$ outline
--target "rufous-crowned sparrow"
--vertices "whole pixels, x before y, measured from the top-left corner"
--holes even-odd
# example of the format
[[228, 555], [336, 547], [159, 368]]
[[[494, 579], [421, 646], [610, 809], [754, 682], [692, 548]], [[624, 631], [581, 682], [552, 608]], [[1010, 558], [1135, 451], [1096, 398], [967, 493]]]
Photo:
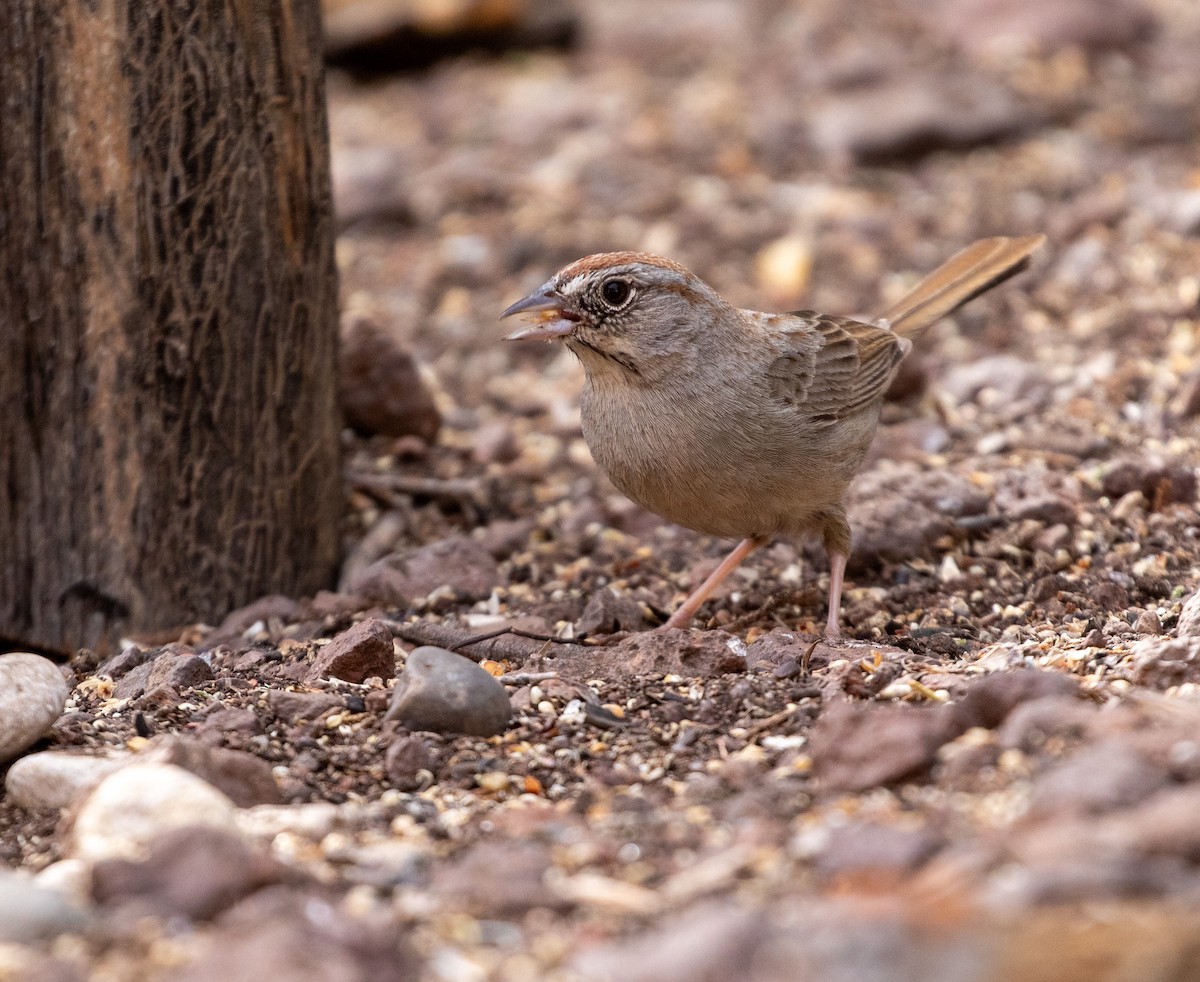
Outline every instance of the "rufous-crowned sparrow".
[[667, 622], [667, 627], [686, 627], [705, 600], [754, 548], [777, 536], [821, 535], [831, 568], [826, 637], [837, 637], [843, 576], [852, 541], [842, 496], [861, 466], [876, 429], [884, 395], [911, 343], [908, 337], [1022, 269], [1045, 237], [981, 239], [948, 261], [870, 323], [805, 310], [777, 315], [735, 308], [686, 268], [665, 258], [631, 251], [591, 255], [566, 266], [536, 291], [507, 308], [501, 317], [528, 312], [537, 318], [507, 338], [563, 341], [582, 362], [586, 377], [581, 406], [583, 435], [594, 457], [620, 490], [642, 506], [688, 529], [742, 541]]

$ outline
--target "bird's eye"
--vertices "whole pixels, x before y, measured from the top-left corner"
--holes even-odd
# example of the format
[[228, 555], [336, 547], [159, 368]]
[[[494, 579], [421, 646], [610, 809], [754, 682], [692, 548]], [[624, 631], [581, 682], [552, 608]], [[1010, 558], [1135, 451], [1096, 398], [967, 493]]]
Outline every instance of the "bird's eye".
[[601, 296], [605, 304], [614, 309], [621, 307], [629, 298], [631, 291], [630, 283], [622, 279], [610, 279], [601, 284]]

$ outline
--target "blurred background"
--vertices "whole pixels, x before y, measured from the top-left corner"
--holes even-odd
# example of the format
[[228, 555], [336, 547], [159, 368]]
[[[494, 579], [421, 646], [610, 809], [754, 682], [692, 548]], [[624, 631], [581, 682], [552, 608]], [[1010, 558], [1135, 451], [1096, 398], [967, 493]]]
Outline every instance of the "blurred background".
[[[1149, 439], [1170, 456], [1172, 435], [1195, 424], [1200, 398], [1196, 363], [1200, 285], [1200, 159], [1197, 155], [1200, 7], [1188, 0], [796, 0], [612, 0], [568, 4], [521, 0], [328, 0], [331, 124], [349, 390], [372, 407], [364, 366], [376, 365], [381, 334], [417, 357], [428, 392], [411, 387], [390, 414], [419, 436], [364, 451], [365, 468], [421, 456], [442, 415], [439, 452], [422, 464], [445, 477], [479, 469], [505, 475], [511, 511], [598, 491], [597, 504], [580, 518], [641, 531], [641, 522], [588, 463], [575, 409], [581, 374], [568, 353], [556, 346], [502, 344], [498, 312], [565, 263], [588, 253], [622, 248], [659, 252], [686, 264], [736, 304], [768, 310], [812, 307], [836, 314], [868, 313], [980, 235], [1046, 232], [1051, 240], [1030, 274], [976, 303], [927, 337], [893, 393], [910, 404], [885, 418], [910, 425], [881, 435], [879, 453], [898, 456], [947, 451], [997, 453], [1022, 445], [1084, 461], [1105, 459]], [[912, 399], [932, 393], [941, 409], [912, 411]], [[408, 528], [414, 542], [440, 530]]]
[[[18, 804], [12, 767], [0, 809], [0, 856], [92, 892], [101, 918], [48, 944], [45, 971], [22, 975], [14, 945], [0, 944], [0, 978], [191, 980], [323, 978], [443, 982], [552, 981], [1169, 982], [1200, 978], [1200, 516], [1196, 510], [1200, 449], [1200, 2], [1186, 0], [326, 0], [329, 111], [341, 294], [343, 445], [349, 501], [339, 592], [262, 598], [213, 626], [192, 624], [105, 659], [81, 650], [70, 706], [38, 745], [138, 753], [155, 741], [200, 778], [151, 762], [140, 779], [24, 757], [24, 786], [59, 803]], [[561, 346], [504, 343], [500, 312], [567, 262], [605, 249], [648, 249], [684, 263], [739, 306], [868, 315], [977, 237], [1043, 232], [1049, 239], [1028, 270], [924, 335], [891, 391], [874, 449], [847, 500], [855, 540], [841, 615], [849, 646], [807, 645], [825, 619], [825, 557], [793, 541], [765, 546], [736, 572], [687, 637], [649, 631], [712, 569], [728, 545], [672, 526], [626, 501], [592, 462], [579, 425], [580, 368]], [[403, 683], [391, 683], [399, 648], [429, 642], [482, 652], [511, 715], [501, 736], [470, 737], [383, 709], [438, 688], [404, 653]], [[28, 893], [0, 882], [0, 938], [31, 906]], [[62, 801], [104, 777], [89, 811], [61, 819]], [[550, 642], [622, 633], [623, 642], [553, 653]], [[454, 668], [440, 680], [442, 703], [461, 708], [466, 688]], [[9, 701], [37, 723], [37, 699], [11, 684]], [[311, 549], [284, 545], [281, 562], [312, 568]], [[211, 551], [239, 557], [246, 521]], [[190, 268], [192, 238], [169, 236], [179, 268]], [[144, 862], [125, 859], [157, 830], [172, 823]], [[206, 781], [246, 793], [237, 810]], [[204, 811], [212, 829], [173, 829]], [[247, 5], [207, 5], [236, 21]]]

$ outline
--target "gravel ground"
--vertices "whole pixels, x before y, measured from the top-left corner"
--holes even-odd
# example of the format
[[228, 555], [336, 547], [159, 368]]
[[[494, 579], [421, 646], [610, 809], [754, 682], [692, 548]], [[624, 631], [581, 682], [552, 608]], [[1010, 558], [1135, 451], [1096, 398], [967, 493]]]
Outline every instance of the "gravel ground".
[[[193, 625], [108, 658], [82, 651], [70, 664], [67, 710], [34, 748], [133, 759], [122, 788], [40, 805], [0, 798], [0, 859], [86, 900], [84, 923], [0, 942], [0, 978], [184, 979], [659, 980], [1162, 980], [1200, 977], [1200, 518], [1200, 178], [1194, 66], [1200, 58], [1200, 9], [1186, 0], [808, 3], [618, 0], [581, 6], [575, 46], [451, 58], [403, 76], [333, 74], [330, 89], [345, 326], [414, 353], [429, 396], [413, 380], [396, 399], [421, 422], [406, 436], [347, 435], [347, 567], [339, 593], [265, 600], [215, 626]], [[666, 525], [622, 498], [592, 463], [578, 425], [579, 366], [556, 347], [502, 344], [498, 312], [570, 259], [614, 248], [668, 253], [740, 306], [869, 313], [974, 238], [1041, 231], [1051, 239], [1030, 270], [927, 334], [892, 392], [871, 460], [850, 495], [856, 542], [844, 603], [844, 643], [818, 643], [828, 570], [813, 544], [780, 541], [752, 557], [689, 632], [648, 633], [713, 566], [728, 544]], [[514, 712], [507, 729], [490, 738], [413, 731], [391, 718], [393, 638], [401, 670], [414, 644], [457, 645], [505, 685]], [[139, 801], [175, 781], [184, 807], [146, 806], [150, 831], [138, 831]]]

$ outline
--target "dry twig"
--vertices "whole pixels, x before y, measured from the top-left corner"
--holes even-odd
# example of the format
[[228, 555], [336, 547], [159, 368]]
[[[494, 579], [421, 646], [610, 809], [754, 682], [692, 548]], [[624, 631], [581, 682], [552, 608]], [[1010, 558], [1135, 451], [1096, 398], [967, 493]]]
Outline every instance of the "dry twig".
[[[407, 622], [387, 621], [387, 625], [394, 635], [409, 643], [434, 645], [454, 651], [477, 662], [485, 659], [523, 661], [544, 653], [548, 644], [556, 644], [564, 654], [583, 656], [591, 646], [571, 640], [508, 628], [481, 634], [426, 621]], [[470, 652], [463, 648], [474, 648]]]
[[390, 503], [390, 494], [413, 495], [467, 502], [481, 506], [486, 502], [486, 488], [482, 480], [465, 478], [453, 479], [441, 479], [398, 474], [376, 473], [360, 470], [349, 470], [346, 476], [349, 483], [369, 494], [380, 495]]

